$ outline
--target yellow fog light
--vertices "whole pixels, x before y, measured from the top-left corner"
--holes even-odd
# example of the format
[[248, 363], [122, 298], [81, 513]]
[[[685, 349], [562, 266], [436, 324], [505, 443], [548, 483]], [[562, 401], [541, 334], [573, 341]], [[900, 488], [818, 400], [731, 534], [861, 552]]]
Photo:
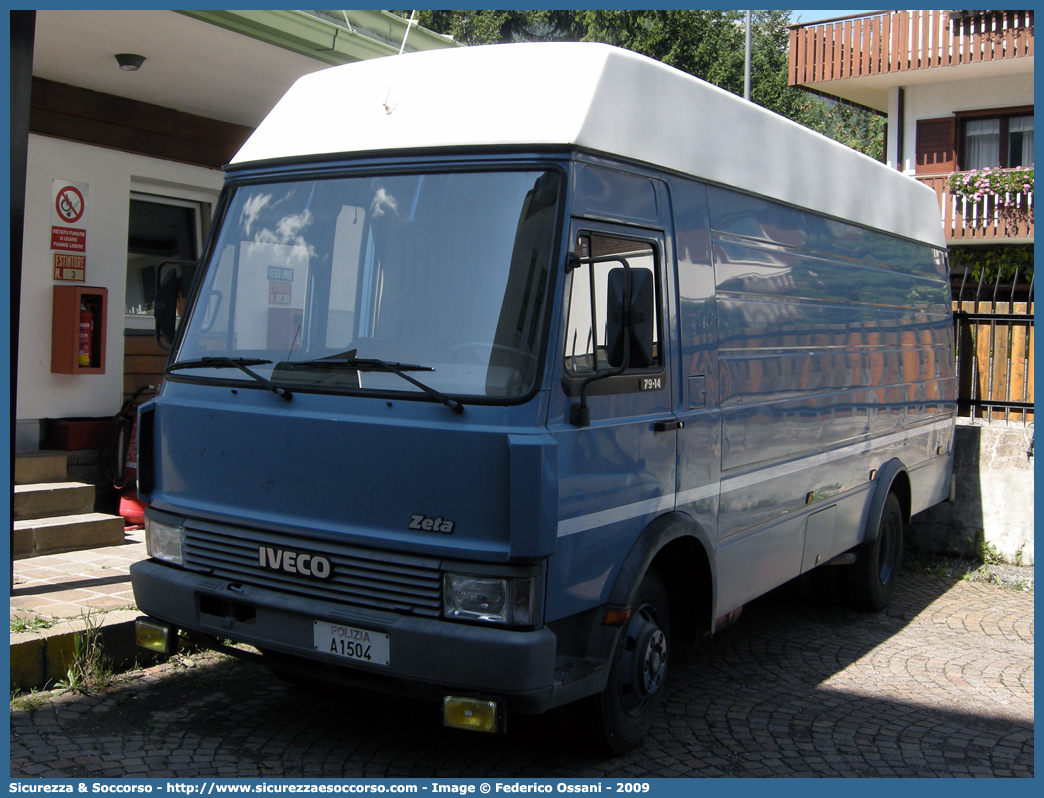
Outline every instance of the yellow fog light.
[[447, 727], [489, 733], [495, 733], [499, 732], [498, 711], [497, 702], [463, 697], [445, 696], [444, 701], [444, 723]]
[[135, 634], [137, 646], [162, 654], [169, 655], [175, 653], [177, 638], [176, 630], [169, 625], [146, 618], [138, 618], [135, 622]]

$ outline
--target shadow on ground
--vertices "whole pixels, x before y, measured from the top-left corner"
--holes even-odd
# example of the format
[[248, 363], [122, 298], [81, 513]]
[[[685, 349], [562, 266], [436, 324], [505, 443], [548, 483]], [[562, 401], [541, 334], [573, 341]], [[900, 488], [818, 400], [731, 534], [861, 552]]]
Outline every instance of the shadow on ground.
[[576, 714], [563, 710], [539, 717], [511, 717], [508, 735], [491, 737], [441, 728], [437, 707], [320, 686], [305, 692], [284, 683], [262, 667], [205, 654], [124, 676], [102, 696], [44, 696], [38, 710], [12, 710], [11, 776], [302, 777], [556, 777], [1033, 775], [1033, 680], [1032, 593], [922, 572], [903, 576], [887, 612], [861, 613], [817, 602], [805, 580], [791, 583], [749, 604], [740, 622], [714, 639], [676, 648], [662, 714], [639, 750], [611, 759], [592, 754]]

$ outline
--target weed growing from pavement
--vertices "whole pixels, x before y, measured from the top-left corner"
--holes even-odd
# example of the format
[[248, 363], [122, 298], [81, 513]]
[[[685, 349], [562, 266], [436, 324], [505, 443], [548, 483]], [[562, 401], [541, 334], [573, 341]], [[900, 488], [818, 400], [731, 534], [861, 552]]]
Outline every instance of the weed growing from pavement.
[[56, 621], [37, 616], [27, 617], [15, 617], [10, 619], [10, 631], [14, 632], [35, 631], [48, 628], [54, 625]]
[[112, 682], [114, 675], [109, 659], [104, 655], [102, 641], [96, 622], [89, 611], [81, 616], [85, 627], [83, 632], [76, 634], [73, 638], [73, 660], [67, 671], [67, 678], [55, 684], [58, 689], [86, 694], [105, 687]]
[[989, 564], [984, 562], [975, 572], [969, 571], [964, 574], [962, 578], [971, 580], [975, 576], [974, 581], [979, 581], [995, 585], [998, 581]]
[[35, 688], [27, 692], [23, 692], [16, 690], [12, 690], [10, 702], [11, 709], [32, 712], [41, 707], [46, 701], [46, 697], [40, 693]]
[[979, 557], [982, 562], [984, 567], [1003, 562], [1003, 559], [994, 544], [982, 540], [980, 543]]
[[1033, 566], [1026, 566], [1019, 562], [1015, 564], [1006, 563], [993, 546], [984, 546], [980, 549], [982, 557], [975, 559], [965, 559], [958, 557], [907, 551], [904, 555], [902, 569], [909, 573], [956, 580], [990, 584], [1021, 591], [1034, 591]]

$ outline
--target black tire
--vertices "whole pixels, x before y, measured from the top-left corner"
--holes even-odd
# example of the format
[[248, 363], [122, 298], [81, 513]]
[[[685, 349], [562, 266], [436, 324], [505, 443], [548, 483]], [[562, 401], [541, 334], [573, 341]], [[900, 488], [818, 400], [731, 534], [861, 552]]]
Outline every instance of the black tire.
[[851, 604], [858, 609], [874, 611], [883, 609], [890, 600], [901, 564], [903, 546], [904, 518], [901, 506], [895, 494], [891, 492], [885, 502], [876, 538], [873, 543], [861, 545], [858, 549], [856, 563], [852, 565], [851, 579], [848, 586]]
[[670, 649], [670, 613], [667, 592], [659, 575], [651, 569], [644, 577], [632, 607], [632, 611], [617, 643], [606, 688], [602, 693], [591, 698], [592, 715], [602, 746], [612, 753], [621, 754], [640, 744], [659, 708], [664, 693]]

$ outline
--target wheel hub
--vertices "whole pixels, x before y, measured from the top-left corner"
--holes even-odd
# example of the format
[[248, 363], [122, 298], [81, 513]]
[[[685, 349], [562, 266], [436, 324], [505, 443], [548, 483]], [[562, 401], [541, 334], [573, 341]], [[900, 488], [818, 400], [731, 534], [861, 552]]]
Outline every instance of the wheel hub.
[[621, 673], [624, 679], [623, 690], [625, 702], [631, 710], [639, 709], [662, 687], [667, 667], [667, 638], [657, 624], [651, 607], [645, 606], [636, 613], [627, 629]]
[[662, 684], [666, 663], [666, 639], [662, 631], [657, 628], [648, 637], [645, 649], [642, 678], [645, 692], [650, 695], [656, 692]]

